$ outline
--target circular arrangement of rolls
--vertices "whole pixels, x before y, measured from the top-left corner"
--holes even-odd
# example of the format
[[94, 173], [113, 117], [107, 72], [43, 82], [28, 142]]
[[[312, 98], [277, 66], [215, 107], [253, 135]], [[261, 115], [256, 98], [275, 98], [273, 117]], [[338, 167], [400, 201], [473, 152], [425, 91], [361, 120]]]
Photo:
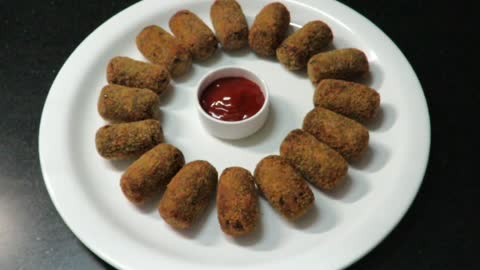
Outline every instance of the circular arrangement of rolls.
[[[326, 51], [334, 36], [329, 26], [321, 21], [311, 21], [287, 37], [287, 33], [290, 23], [290, 13], [284, 5], [277, 2], [266, 5], [258, 14], [249, 30], [241, 5], [234, 0], [215, 0], [211, 7], [212, 30], [197, 15], [187, 10], [178, 11], [170, 19], [169, 26], [173, 35], [160, 27], [153, 25], [145, 27], [136, 37], [137, 48], [151, 63], [142, 62], [126, 57], [114, 57], [107, 66], [107, 85], [101, 90], [98, 102], [98, 111], [102, 118], [112, 123], [98, 129], [95, 140], [97, 151], [103, 158], [111, 160], [135, 160], [122, 175], [120, 181], [121, 190], [129, 201], [137, 205], [145, 204], [163, 192], [158, 208], [160, 216], [171, 226], [178, 229], [190, 229], [204, 212], [209, 204], [216, 195], [219, 225], [225, 234], [235, 237], [245, 235], [254, 231], [261, 216], [259, 210], [259, 193], [263, 196], [276, 211], [288, 220], [295, 220], [305, 215], [314, 203], [314, 195], [308, 183], [324, 192], [338, 188], [346, 177], [349, 162], [360, 159], [369, 145], [369, 130], [362, 124], [375, 118], [380, 106], [380, 95], [372, 88], [352, 81], [366, 75], [370, 71], [367, 56], [359, 49], [349, 48]], [[220, 175], [211, 163], [201, 160], [192, 161], [186, 164], [182, 151], [165, 141], [161, 124], [155, 117], [161, 95], [169, 86], [170, 80], [188, 72], [192, 65], [192, 61], [204, 61], [213, 55], [219, 48], [230, 51], [248, 47], [260, 57], [274, 57], [289, 70], [306, 70], [315, 90], [313, 97], [314, 108], [306, 114], [301, 129], [296, 129], [287, 134], [279, 148], [279, 155], [266, 156], [258, 163], [253, 173], [243, 168], [235, 167], [226, 168]]]

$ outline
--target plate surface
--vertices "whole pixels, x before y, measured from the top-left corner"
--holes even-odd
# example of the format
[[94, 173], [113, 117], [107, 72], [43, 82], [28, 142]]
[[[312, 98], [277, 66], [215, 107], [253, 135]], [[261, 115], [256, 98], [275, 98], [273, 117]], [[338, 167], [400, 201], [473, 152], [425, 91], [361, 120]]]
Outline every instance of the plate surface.
[[[351, 165], [345, 186], [333, 193], [322, 193], [315, 189], [315, 208], [304, 218], [295, 224], [287, 222], [271, 209], [265, 200], [261, 200], [261, 225], [253, 235], [236, 240], [227, 237], [220, 231], [213, 202], [204, 217], [192, 230], [183, 232], [172, 230], [158, 215], [155, 204], [140, 209], [130, 204], [121, 193], [118, 180], [130, 162], [110, 162], [102, 159], [95, 150], [94, 138], [96, 130], [106, 123], [98, 115], [96, 105], [100, 90], [106, 83], [106, 66], [110, 58], [120, 55], [145, 60], [136, 49], [135, 36], [147, 25], [156, 24], [168, 29], [168, 20], [177, 10], [187, 8], [199, 15], [210, 27], [209, 11], [212, 1], [184, 0], [180, 1], [145, 1], [134, 5], [111, 18], [82, 42], [62, 67], [50, 90], [42, 115], [39, 138], [39, 147], [43, 176], [50, 195], [60, 215], [79, 239], [94, 252], [113, 266], [124, 269], [156, 269], [170, 267], [177, 269], [217, 269], [248, 267], [252, 269], [291, 269], [296, 266], [305, 269], [331, 269], [345, 267], [364, 255], [382, 240], [396, 225], [409, 207], [422, 181], [428, 158], [430, 143], [430, 123], [424, 95], [415, 73], [401, 52], [385, 34], [365, 18], [344, 5], [331, 0], [283, 1], [291, 12], [292, 30], [312, 20], [320, 19], [329, 24], [334, 32], [333, 48], [356, 47], [366, 52], [371, 66], [371, 76], [363, 81], [378, 90], [382, 97], [381, 111], [377, 120], [369, 124], [371, 142], [369, 150], [362, 161]], [[227, 166], [242, 166], [253, 171], [257, 162], [266, 155], [277, 153], [281, 141], [290, 130], [300, 127], [304, 115], [313, 108], [312, 97], [314, 89], [304, 72], [289, 72], [276, 61], [257, 57], [249, 50], [227, 54], [220, 51], [208, 62], [195, 63], [191, 72], [175, 81], [161, 101], [161, 120], [167, 141], [182, 149], [187, 161], [202, 159], [210, 161], [220, 173]], [[271, 113], [264, 128], [249, 138], [237, 141], [220, 140], [210, 136], [201, 126], [195, 106], [195, 90], [200, 78], [211, 68], [234, 65], [250, 69], [263, 79], [270, 87]], [[239, 1], [251, 25], [254, 17], [268, 1]]]

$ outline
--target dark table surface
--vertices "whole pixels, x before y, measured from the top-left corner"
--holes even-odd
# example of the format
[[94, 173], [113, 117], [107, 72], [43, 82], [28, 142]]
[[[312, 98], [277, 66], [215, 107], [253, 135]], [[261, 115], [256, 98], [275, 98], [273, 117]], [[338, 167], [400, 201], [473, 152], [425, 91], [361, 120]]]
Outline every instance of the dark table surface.
[[[388, 237], [370, 253], [353, 265], [351, 269], [480, 269], [480, 264], [475, 256], [475, 243], [480, 241], [478, 217], [479, 176], [473, 173], [476, 163], [476, 153], [479, 149], [478, 136], [474, 129], [479, 123], [477, 110], [480, 100], [477, 78], [479, 57], [474, 48], [478, 45], [478, 30], [474, 31], [478, 24], [473, 5], [464, 3], [474, 1], [435, 1], [341, 0], [371, 20], [387, 33], [401, 49], [414, 67], [423, 86], [430, 110], [432, 125], [432, 145], [430, 159], [422, 187], [406, 216]], [[38, 156], [38, 131], [42, 108], [51, 84], [65, 60], [82, 40], [103, 22], [136, 1], [68, 1], [52, 0], [46, 1], [0, 0], [0, 119], [0, 269], [112, 269], [88, 250], [68, 229], [53, 206], [43, 182]]]

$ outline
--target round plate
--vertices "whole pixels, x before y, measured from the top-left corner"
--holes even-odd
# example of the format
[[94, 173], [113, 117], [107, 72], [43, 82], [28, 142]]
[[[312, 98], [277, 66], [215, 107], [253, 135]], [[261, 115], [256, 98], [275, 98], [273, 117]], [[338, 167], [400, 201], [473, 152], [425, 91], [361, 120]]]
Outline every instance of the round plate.
[[[119, 186], [119, 178], [130, 162], [110, 162], [103, 159], [96, 152], [94, 140], [96, 130], [106, 123], [98, 115], [96, 105], [101, 88], [106, 84], [106, 65], [111, 58], [120, 55], [145, 60], [135, 47], [135, 36], [147, 25], [156, 24], [168, 29], [168, 20], [177, 10], [187, 8], [197, 14], [210, 26], [209, 11], [212, 1], [186, 0], [181, 1], [145, 1], [134, 5], [108, 20], [83, 41], [65, 63], [51, 87], [42, 115], [39, 138], [39, 152], [44, 179], [51, 198], [64, 221], [81, 241], [100, 257], [116, 267], [124, 269], [219, 269], [248, 266], [252, 269], [327, 269], [345, 267], [364, 255], [383, 239], [396, 225], [409, 207], [422, 181], [428, 157], [430, 142], [430, 128], [428, 112], [422, 89], [414, 72], [402, 53], [385, 34], [365, 18], [342, 4], [329, 0], [283, 1], [292, 14], [292, 30], [312, 20], [322, 20], [330, 25], [335, 35], [333, 44], [335, 48], [356, 47], [366, 52], [371, 66], [371, 75], [363, 81], [379, 91], [382, 99], [380, 116], [367, 126], [370, 130], [371, 143], [365, 157], [361, 161], [350, 166], [346, 184], [334, 193], [323, 193], [314, 188], [315, 206], [306, 217], [295, 223], [290, 223], [274, 212], [265, 200], [261, 200], [261, 223], [255, 234], [239, 239], [232, 239], [221, 233], [213, 202], [204, 216], [192, 230], [177, 231], [169, 227], [160, 217], [156, 208], [156, 202], [143, 208], [136, 208], [124, 198]], [[191, 72], [173, 82], [170, 90], [162, 97], [160, 117], [167, 141], [182, 150], [187, 161], [202, 159], [210, 161], [220, 171], [229, 166], [242, 166], [252, 171], [261, 157], [276, 153], [282, 140], [290, 130], [300, 127], [305, 114], [313, 108], [312, 97], [314, 89], [304, 72], [289, 72], [275, 60], [259, 58], [248, 50], [232, 53], [219, 52], [207, 62], [195, 63]], [[264, 128], [251, 137], [237, 141], [220, 140], [209, 135], [201, 126], [195, 106], [196, 87], [201, 77], [210, 69], [225, 65], [239, 66], [252, 70], [268, 84], [271, 92], [271, 114]], [[240, 2], [251, 26], [254, 17], [268, 1], [245, 1]]]

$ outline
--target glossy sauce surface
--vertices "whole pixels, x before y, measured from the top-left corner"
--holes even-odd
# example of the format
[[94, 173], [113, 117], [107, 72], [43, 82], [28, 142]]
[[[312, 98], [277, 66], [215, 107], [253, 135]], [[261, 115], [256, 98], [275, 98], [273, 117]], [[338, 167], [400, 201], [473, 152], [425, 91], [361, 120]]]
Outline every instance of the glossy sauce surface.
[[265, 97], [260, 88], [257, 84], [243, 77], [227, 77], [216, 80], [205, 88], [200, 98], [200, 103], [204, 111], [214, 118], [225, 121], [238, 121], [246, 119], [256, 114], [262, 107], [265, 101]]

